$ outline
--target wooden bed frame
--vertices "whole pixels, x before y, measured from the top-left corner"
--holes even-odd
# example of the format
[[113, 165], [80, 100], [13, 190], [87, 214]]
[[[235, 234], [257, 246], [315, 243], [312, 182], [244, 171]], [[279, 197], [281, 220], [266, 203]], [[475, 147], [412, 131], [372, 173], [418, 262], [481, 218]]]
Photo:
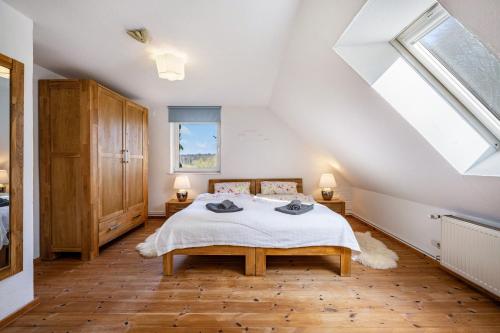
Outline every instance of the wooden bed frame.
[[[213, 246], [179, 249], [171, 251], [163, 255], [163, 273], [168, 276], [173, 275], [173, 259], [175, 255], [236, 255], [245, 257], [245, 275], [251, 276], [255, 275], [262, 276], [266, 274], [266, 259], [267, 255], [274, 256], [327, 256], [336, 255], [340, 256], [340, 276], [350, 276], [351, 270], [351, 249], [349, 248], [334, 246], [317, 246], [294, 248], [266, 248], [218, 245]], [[265, 179], [210, 179], [208, 186], [208, 193], [214, 193], [214, 188], [216, 183], [227, 182], [250, 182], [250, 190], [251, 194], [257, 194], [261, 192], [261, 181], [289, 181], [297, 183], [297, 191], [303, 194], [303, 183], [301, 178], [267, 178]]]

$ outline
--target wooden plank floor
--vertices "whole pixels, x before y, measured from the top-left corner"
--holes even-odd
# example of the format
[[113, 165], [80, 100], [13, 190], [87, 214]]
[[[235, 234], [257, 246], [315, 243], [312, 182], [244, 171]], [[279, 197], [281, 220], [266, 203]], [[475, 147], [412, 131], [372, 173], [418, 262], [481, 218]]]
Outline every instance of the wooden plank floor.
[[[337, 275], [339, 263], [338, 258], [312, 257], [273, 257], [268, 259], [268, 274], [264, 277], [247, 277], [243, 275], [244, 258], [218, 257], [176, 257], [176, 276], [163, 278], [160, 258], [142, 259], [133, 248], [160, 225], [158, 221], [149, 221], [146, 226], [137, 229], [106, 247], [98, 258], [88, 263], [69, 258], [37, 264], [35, 268], [35, 287], [42, 304], [14, 322], [1, 332], [237, 332], [332, 332], [332, 328], [350, 332], [404, 332], [408, 331], [445, 332], [500, 332], [500, 307], [487, 298], [438, 268], [435, 262], [374, 230], [375, 237], [382, 240], [400, 255], [399, 268], [392, 270], [373, 270], [354, 263], [351, 278], [341, 278]], [[348, 218], [356, 231], [363, 231], [371, 229], [353, 218]]]

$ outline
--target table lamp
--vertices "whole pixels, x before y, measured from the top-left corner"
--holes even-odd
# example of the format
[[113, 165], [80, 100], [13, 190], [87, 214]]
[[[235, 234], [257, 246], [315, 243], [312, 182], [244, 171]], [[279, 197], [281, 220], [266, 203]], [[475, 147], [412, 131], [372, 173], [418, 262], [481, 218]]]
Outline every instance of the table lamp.
[[336, 181], [333, 174], [329, 173], [326, 173], [321, 175], [320, 179], [319, 186], [321, 189], [321, 193], [324, 200], [331, 200], [333, 196], [334, 192], [332, 188], [336, 187]]
[[5, 193], [6, 191], [6, 186], [9, 182], [9, 178], [8, 171], [6, 170], [0, 170], [0, 193]]
[[188, 197], [188, 193], [187, 189], [190, 189], [190, 182], [188, 177], [186, 176], [176, 176], [174, 183], [174, 189], [178, 190], [176, 194], [177, 196], [178, 201], [181, 202], [186, 201], [187, 197]]

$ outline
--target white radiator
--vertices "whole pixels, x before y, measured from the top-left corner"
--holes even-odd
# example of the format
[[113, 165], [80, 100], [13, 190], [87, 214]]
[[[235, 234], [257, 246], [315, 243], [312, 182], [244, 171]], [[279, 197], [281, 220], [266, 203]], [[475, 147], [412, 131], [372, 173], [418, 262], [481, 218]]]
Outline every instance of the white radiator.
[[499, 297], [500, 295], [500, 231], [494, 228], [481, 225], [452, 216], [443, 216], [441, 226], [442, 231], [441, 242], [441, 265], [450, 270], [460, 275]]

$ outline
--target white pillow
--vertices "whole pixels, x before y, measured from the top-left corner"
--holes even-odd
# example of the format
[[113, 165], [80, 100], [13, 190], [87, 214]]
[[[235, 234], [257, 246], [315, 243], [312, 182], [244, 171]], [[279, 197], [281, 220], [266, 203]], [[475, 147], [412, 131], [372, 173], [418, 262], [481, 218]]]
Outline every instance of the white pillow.
[[243, 194], [250, 194], [250, 182], [225, 182], [221, 183], [215, 183], [214, 186], [214, 193], [222, 193]]
[[308, 203], [314, 203], [316, 202], [312, 196], [310, 195], [305, 195], [301, 193], [293, 194], [271, 194], [265, 195], [267, 194], [258, 193], [260, 194], [255, 195], [260, 198], [285, 201], [289, 202], [293, 200], [300, 200], [301, 202]]
[[297, 184], [296, 182], [274, 181], [262, 181], [261, 184], [261, 193], [266, 195], [271, 194], [294, 194], [298, 193], [297, 190]]

